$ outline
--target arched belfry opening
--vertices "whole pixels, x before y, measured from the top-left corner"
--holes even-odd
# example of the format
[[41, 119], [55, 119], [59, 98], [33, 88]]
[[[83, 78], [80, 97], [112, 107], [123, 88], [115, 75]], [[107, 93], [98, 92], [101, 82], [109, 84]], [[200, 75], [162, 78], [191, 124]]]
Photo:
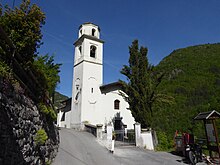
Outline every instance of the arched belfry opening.
[[97, 50], [96, 46], [92, 45], [90, 47], [90, 57], [91, 57], [95, 58], [96, 56], [96, 48]]
[[96, 36], [95, 35], [96, 30], [94, 29], [92, 29], [92, 36]]

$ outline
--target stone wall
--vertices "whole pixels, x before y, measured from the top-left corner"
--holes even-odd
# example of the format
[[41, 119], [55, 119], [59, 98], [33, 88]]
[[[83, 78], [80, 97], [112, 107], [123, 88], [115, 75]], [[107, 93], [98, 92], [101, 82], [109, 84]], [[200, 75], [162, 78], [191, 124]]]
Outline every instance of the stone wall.
[[[25, 96], [24, 92], [18, 91], [7, 81], [0, 78], [0, 165], [14, 165], [31, 164], [35, 165], [40, 164], [45, 164], [45, 162], [50, 162], [55, 157], [58, 150], [59, 139], [58, 132], [56, 128], [53, 123], [48, 121], [44, 115], [40, 113], [36, 105], [29, 97]], [[47, 132], [48, 139], [45, 144], [41, 146], [37, 145], [34, 139], [38, 130], [42, 128]]]

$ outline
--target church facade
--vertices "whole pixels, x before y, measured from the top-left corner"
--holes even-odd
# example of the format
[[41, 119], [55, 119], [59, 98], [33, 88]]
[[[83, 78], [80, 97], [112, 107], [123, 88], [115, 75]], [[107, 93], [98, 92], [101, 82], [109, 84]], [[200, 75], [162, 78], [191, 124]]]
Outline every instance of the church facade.
[[[114, 124], [115, 129], [120, 129], [121, 125], [122, 126], [128, 129], [133, 129], [133, 125], [135, 122], [129, 109], [129, 105], [123, 98], [120, 94], [120, 83], [116, 82], [104, 85], [103, 84], [103, 47], [104, 41], [100, 39], [100, 29], [97, 25], [90, 23], [83, 23], [79, 28], [78, 38], [74, 44], [75, 48], [73, 74], [72, 93], [71, 110], [64, 112], [60, 112], [58, 115], [58, 126], [72, 128], [82, 129], [84, 124], [87, 123], [94, 125], [101, 124], [105, 126], [110, 123]], [[61, 117], [64, 120], [60, 121]]]

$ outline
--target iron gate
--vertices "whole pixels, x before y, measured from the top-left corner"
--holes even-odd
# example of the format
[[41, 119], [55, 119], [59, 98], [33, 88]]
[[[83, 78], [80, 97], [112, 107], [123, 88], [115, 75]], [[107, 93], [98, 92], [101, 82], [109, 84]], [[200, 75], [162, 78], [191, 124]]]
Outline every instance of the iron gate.
[[135, 133], [133, 129], [126, 130], [122, 129], [124, 130], [116, 130], [114, 131], [115, 137], [115, 144], [116, 148], [118, 146], [134, 146], [135, 144]]

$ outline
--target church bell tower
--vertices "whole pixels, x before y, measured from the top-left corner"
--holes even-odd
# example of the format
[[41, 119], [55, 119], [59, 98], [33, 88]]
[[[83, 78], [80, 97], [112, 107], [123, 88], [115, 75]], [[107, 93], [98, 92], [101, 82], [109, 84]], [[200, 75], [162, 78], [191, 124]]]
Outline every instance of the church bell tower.
[[73, 71], [72, 94], [72, 102], [70, 124], [68, 127], [80, 128], [84, 122], [88, 122], [92, 124], [93, 120], [95, 122], [94, 114], [96, 114], [99, 106], [99, 102], [101, 94], [99, 87], [103, 84], [103, 45], [104, 41], [100, 39], [100, 28], [96, 25], [92, 23], [83, 23], [79, 28], [78, 38], [74, 44], [75, 48], [74, 61]]

